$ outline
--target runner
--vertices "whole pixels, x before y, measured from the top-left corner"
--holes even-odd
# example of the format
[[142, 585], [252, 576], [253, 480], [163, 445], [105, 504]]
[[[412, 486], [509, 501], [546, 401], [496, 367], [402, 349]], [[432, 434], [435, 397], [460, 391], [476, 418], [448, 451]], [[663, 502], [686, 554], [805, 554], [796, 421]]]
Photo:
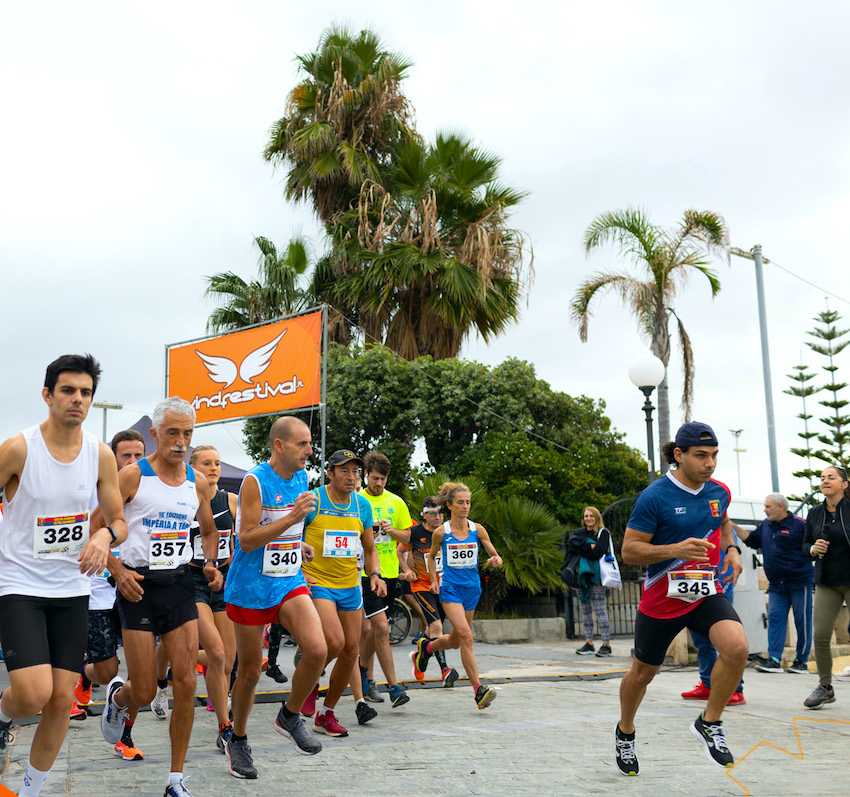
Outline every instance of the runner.
[[[82, 706], [91, 704], [92, 683], [107, 684], [118, 674], [119, 663], [117, 653], [120, 636], [120, 622], [116, 606], [116, 587], [109, 580], [112, 563], [120, 552], [116, 548], [109, 553], [109, 562], [102, 574], [91, 577], [91, 595], [89, 603], [88, 637], [85, 663], [75, 690], [76, 702]], [[139, 432], [129, 429], [117, 433], [110, 443], [119, 470], [142, 459], [145, 453], [144, 439]], [[138, 711], [138, 707], [130, 707], [125, 715], [122, 737], [114, 746], [114, 753], [126, 760], [143, 760], [144, 754], [133, 742], [131, 734]]]
[[371, 450], [363, 457], [366, 487], [360, 494], [370, 503], [374, 520], [373, 529], [375, 546], [378, 550], [380, 575], [387, 586], [386, 596], [378, 597], [372, 589], [368, 578], [361, 579], [365, 617], [370, 620], [371, 629], [360, 646], [360, 665], [361, 679], [366, 681], [365, 696], [375, 702], [383, 702], [373, 677], [374, 657], [376, 653], [387, 682], [391, 704], [395, 708], [409, 702], [409, 697], [397, 681], [389, 638], [388, 614], [396, 596], [400, 564], [396, 552], [397, 543], [410, 541], [410, 528], [413, 524], [407, 507], [403, 500], [385, 488], [390, 471], [390, 461], [385, 455]]
[[[64, 355], [47, 366], [42, 396], [48, 408], [48, 419], [0, 444], [0, 488], [3, 492], [4, 521], [0, 541], [0, 630], [10, 684], [0, 695], [0, 775], [7, 767], [12, 719], [40, 715], [19, 794], [28, 797], [38, 795], [66, 735], [74, 690], [86, 646], [90, 576], [105, 569], [110, 546], [122, 542], [128, 534], [118, 488], [117, 468], [111, 450], [82, 428], [99, 381], [101, 367], [91, 355]], [[102, 505], [106, 526], [89, 516], [95, 494]]]
[[[473, 637], [470, 625], [482, 591], [478, 569], [479, 546], [483, 546], [488, 555], [485, 565], [500, 568], [503, 563], [491, 541], [485, 528], [469, 519], [471, 504], [471, 493], [465, 484], [447, 482], [441, 486], [437, 501], [450, 512], [450, 520], [433, 532], [431, 547], [427, 561], [432, 593], [439, 596], [445, 613], [452, 625], [452, 631], [432, 640], [420, 639], [413, 658], [414, 668], [424, 675], [431, 655], [443, 650], [460, 648], [462, 661], [479, 709], [485, 709], [498, 695], [493, 688], [481, 684], [473, 649]], [[442, 584], [438, 579], [435, 562], [438, 553], [443, 561]]]
[[261, 671], [264, 626], [272, 622], [281, 622], [295, 638], [302, 655], [293, 675], [289, 697], [282, 705], [274, 722], [275, 730], [292, 741], [299, 754], [314, 755], [323, 747], [307, 730], [300, 714], [302, 705], [319, 677], [325, 664], [327, 651], [320, 620], [311, 600], [300, 563], [314, 553], [302, 540], [305, 516], [315, 506], [316, 496], [308, 490], [308, 477], [304, 469], [312, 451], [309, 426], [291, 416], [283, 416], [274, 422], [269, 432], [270, 460], [248, 471], [241, 486], [237, 516], [237, 539], [225, 590], [228, 616], [234, 621], [239, 667], [232, 690], [233, 730], [226, 742], [231, 774], [240, 778], [256, 779], [258, 775], [247, 738], [247, 723]]
[[[349, 732], [337, 721], [333, 710], [351, 678], [358, 653], [361, 634], [363, 601], [357, 567], [357, 538], [361, 540], [371, 590], [381, 598], [386, 594], [386, 583], [380, 579], [378, 554], [375, 548], [371, 505], [363, 496], [355, 492], [363, 460], [348, 450], [337, 450], [327, 461], [328, 485], [312, 491], [318, 500], [305, 519], [305, 540], [315, 552], [315, 559], [304, 563], [304, 572], [311, 581], [311, 595], [321, 620], [327, 648], [327, 663], [336, 658], [323, 706], [316, 715], [313, 730], [332, 736], [347, 736]], [[313, 716], [319, 691], [317, 680], [301, 711], [306, 716]]]
[[[424, 637], [426, 641], [435, 639], [442, 635], [445, 613], [439, 596], [431, 591], [431, 581], [427, 563], [431, 549], [433, 533], [441, 527], [443, 522], [443, 509], [438, 497], [425, 497], [421, 514], [422, 523], [413, 527], [410, 532], [410, 540], [408, 545], [400, 545], [399, 549], [410, 553], [400, 557], [404, 577], [411, 583], [412, 594], [428, 623]], [[440, 666], [444, 687], [453, 687], [458, 677], [458, 671], [447, 666], [444, 650], [436, 650], [435, 655]], [[413, 663], [413, 673], [415, 680], [423, 681], [426, 674], [416, 668], [416, 650], [409, 655]], [[439, 582], [442, 571], [442, 556], [438, 555], [434, 568]], [[412, 561], [412, 567], [408, 566], [407, 555]]]
[[658, 672], [671, 641], [685, 627], [709, 639], [719, 654], [711, 674], [711, 688], [706, 710], [694, 721], [690, 731], [704, 743], [707, 757], [722, 768], [734, 765], [720, 717], [741, 679], [748, 656], [748, 647], [742, 624], [717, 579], [720, 549], [725, 551], [735, 584], [741, 571], [740, 551], [734, 544], [734, 531], [726, 513], [731, 496], [727, 487], [711, 478], [717, 463], [718, 442], [712, 428], [703, 423], [691, 422], [679, 428], [674, 442], [667, 442], [661, 452], [673, 469], [655, 481], [639, 495], [627, 525], [622, 551], [623, 562], [649, 566], [635, 625], [634, 660], [620, 687], [621, 717], [615, 733], [617, 766], [624, 775], [638, 775], [639, 765], [635, 750], [634, 718], [648, 686]]
[[164, 797], [191, 797], [184, 783], [183, 768], [194, 719], [194, 701], [198, 647], [198, 614], [192, 577], [187, 566], [193, 554], [188, 539], [192, 519], [198, 514], [205, 553], [204, 574], [214, 592], [222, 588], [222, 577], [217, 565], [218, 534], [210, 507], [211, 496], [207, 480], [183, 462], [194, 430], [195, 412], [189, 402], [172, 396], [161, 401], [154, 410], [151, 433], [158, 447], [152, 455], [124, 468], [119, 475], [119, 485], [128, 520], [128, 536], [121, 548], [120, 564], [115, 575], [128, 681], [117, 676], [107, 685], [106, 704], [100, 721], [104, 738], [113, 746], [120, 738], [127, 706], [145, 706], [153, 700], [157, 689], [155, 651], [156, 635], [161, 634], [173, 672], [173, 706], [170, 725], [171, 766]]
[[[209, 706], [215, 711], [218, 724], [217, 746], [226, 755], [225, 738], [232, 728], [228, 714], [228, 693], [231, 672], [236, 654], [236, 644], [233, 623], [226, 615], [223, 591], [212, 591], [203, 572], [205, 558], [198, 520], [194, 520], [190, 530], [190, 543], [192, 547], [192, 559], [189, 564], [195, 587], [195, 600], [198, 610], [198, 631], [201, 648], [199, 660], [203, 666]], [[231, 536], [237, 509], [237, 496], [217, 488], [221, 472], [221, 461], [217, 448], [207, 445], [194, 447], [188, 464], [206, 477], [212, 494], [211, 509], [218, 534], [217, 566], [226, 581], [231, 556]]]

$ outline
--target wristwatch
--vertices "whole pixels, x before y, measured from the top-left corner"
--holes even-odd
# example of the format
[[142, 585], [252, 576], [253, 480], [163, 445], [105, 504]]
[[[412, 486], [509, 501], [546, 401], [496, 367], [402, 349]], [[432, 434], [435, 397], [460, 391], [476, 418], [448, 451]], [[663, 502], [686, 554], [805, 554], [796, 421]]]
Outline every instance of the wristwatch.
[[733, 548], [741, 555], [742, 553], [741, 549], [736, 545], [732, 544], [725, 549], [725, 553], [728, 554], [728, 551]]
[[110, 533], [111, 537], [111, 543], [115, 543], [117, 539], [117, 534], [112, 526], [106, 526], [107, 531]]
[[208, 558], [204, 560], [204, 566], [209, 563], [213, 563], [217, 568], [217, 559], [209, 558]]

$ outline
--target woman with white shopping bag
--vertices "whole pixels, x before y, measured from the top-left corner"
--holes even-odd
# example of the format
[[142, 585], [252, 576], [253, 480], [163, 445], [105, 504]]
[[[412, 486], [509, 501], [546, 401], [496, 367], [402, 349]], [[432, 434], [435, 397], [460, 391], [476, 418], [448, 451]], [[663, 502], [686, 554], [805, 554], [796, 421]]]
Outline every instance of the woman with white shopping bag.
[[[584, 535], [584, 540], [580, 548], [581, 558], [579, 569], [579, 581], [581, 585], [580, 599], [582, 611], [582, 618], [586, 642], [576, 652], [580, 655], [610, 656], [612, 652], [610, 645], [610, 625], [605, 606], [606, 596], [606, 588], [603, 583], [611, 583], [611, 562], [604, 559], [613, 552], [610, 532], [604, 527], [600, 511], [595, 507], [588, 506], [583, 510], [582, 523], [582, 530], [576, 533]], [[593, 646], [593, 618], [595, 614], [599, 632], [602, 639], [602, 644], [597, 652]], [[613, 566], [616, 570], [616, 558]], [[619, 579], [619, 570], [615, 571]]]

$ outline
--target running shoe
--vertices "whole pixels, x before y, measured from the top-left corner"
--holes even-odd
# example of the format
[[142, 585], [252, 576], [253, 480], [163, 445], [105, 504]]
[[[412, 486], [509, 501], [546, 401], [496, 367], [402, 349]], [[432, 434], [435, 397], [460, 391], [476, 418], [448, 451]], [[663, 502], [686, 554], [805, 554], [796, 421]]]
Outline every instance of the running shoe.
[[453, 687], [459, 676], [457, 669], [447, 667], [442, 670], [443, 687], [449, 688]]
[[412, 651], [409, 656], [411, 660], [412, 664], [412, 673], [415, 680], [421, 682], [425, 680], [425, 673], [418, 669], [416, 664], [418, 652], [416, 651]]
[[177, 782], [167, 784], [164, 794], [164, 797], [193, 797], [186, 788], [184, 778], [181, 776]]
[[92, 686], [91, 681], [87, 689], [83, 687], [83, 680], [81, 675], [75, 688], [74, 693], [76, 703], [80, 706], [86, 706], [91, 703], [92, 693]]
[[804, 700], [804, 706], [811, 709], [819, 709], [825, 704], [835, 702], [834, 688], [830, 685], [826, 686], [819, 684], [817, 688]]
[[282, 684], [287, 682], [288, 678], [286, 674], [284, 674], [276, 664], [269, 664], [265, 672], [266, 676], [271, 678], [278, 683]]
[[227, 747], [232, 730], [232, 726], [228, 723], [219, 729], [216, 740], [216, 747], [225, 755], [227, 755]]
[[335, 737], [347, 737], [349, 732], [338, 722], [332, 710], [328, 709], [324, 713], [317, 716], [314, 722], [313, 730], [320, 733]]
[[277, 732], [291, 740], [297, 752], [303, 755], [314, 755], [322, 750], [322, 745], [307, 729], [302, 716], [298, 713], [287, 719], [284, 715], [282, 706], [274, 722], [274, 727]]
[[841, 673], [834, 674], [833, 677], [838, 680], [846, 681], [850, 681], [850, 666], [846, 666]]
[[314, 688], [305, 700], [303, 704], [300, 712], [303, 716], [312, 717], [315, 713], [316, 709], [315, 707], [316, 701], [319, 695], [319, 686], [317, 682]]
[[692, 690], [681, 693], [681, 697], [685, 699], [698, 700], [708, 700], [710, 693], [710, 689], [703, 682], [699, 682]]
[[355, 708], [355, 713], [357, 720], [360, 725], [364, 725], [377, 716], [378, 712], [373, 708], [363, 701], [358, 701]]
[[710, 723], [704, 721], [701, 713], [690, 727], [694, 736], [703, 742], [707, 758], [720, 767], [727, 768], [734, 766], [734, 759], [726, 743], [725, 734], [721, 721]]
[[424, 674], [426, 672], [428, 663], [433, 654], [427, 651], [427, 645], [429, 641], [427, 638], [423, 637], [417, 643], [417, 647], [415, 653], [415, 657], [413, 660], [415, 668], [416, 668]]
[[594, 654], [599, 657], [606, 657], [612, 655], [612, 650], [609, 644], [603, 643], [600, 647], [598, 651]]
[[243, 779], [256, 779], [258, 774], [256, 769], [253, 764], [252, 753], [251, 748], [246, 739], [240, 740], [234, 740], [231, 736], [228, 740], [226, 747], [230, 767], [230, 771], [235, 777]]
[[210, 699], [208, 697], [205, 702], [206, 704], [206, 710], [210, 712], [216, 711]]
[[73, 700], [70, 710], [70, 720], [76, 720], [81, 721], [86, 719], [88, 715], [86, 711], [79, 707], [76, 700]]
[[639, 774], [639, 763], [636, 755], [635, 746], [635, 733], [626, 734], [621, 731], [618, 724], [615, 730], [616, 763], [619, 770], [623, 774], [629, 776], [635, 776]]
[[105, 706], [101, 716], [101, 728], [104, 739], [112, 745], [119, 742], [123, 733], [126, 708], [117, 706], [114, 701], [114, 695], [124, 685], [124, 681], [120, 676], [116, 676], [107, 684]]
[[746, 699], [745, 699], [742, 691], [735, 691], [729, 699], [727, 703], [728, 706], [739, 705], [746, 705]]
[[595, 651], [593, 644], [586, 642], [582, 647], [576, 650], [577, 655], [594, 655]]
[[389, 688], [389, 695], [392, 708], [396, 708], [409, 702], [410, 698], [405, 691], [400, 685], [397, 684]]
[[8, 764], [9, 752], [9, 747], [13, 738], [10, 731], [13, 722], [0, 722], [0, 776], [6, 769]]
[[772, 657], [763, 662], [760, 662], [755, 665], [755, 670], [760, 672], [769, 673], [780, 673], [784, 672], [780, 662]]
[[799, 658], [795, 658], [791, 665], [787, 668], [787, 672], [791, 673], [804, 674], [808, 673], [808, 665]]
[[370, 702], [381, 703], [385, 702], [384, 698], [380, 693], [374, 680], [368, 680], [368, 689], [364, 691], [364, 698]]
[[138, 748], [133, 745], [132, 741], [128, 744], [122, 741], [115, 744], [113, 749], [114, 755], [121, 757], [124, 761], [135, 761], [144, 759], [144, 755]]
[[418, 643], [419, 639], [427, 638], [426, 637], [424, 633], [419, 633], [412, 638], [411, 643], [412, 645], [416, 646]]
[[484, 709], [491, 704], [497, 695], [497, 692], [491, 687], [481, 684], [476, 691], [475, 698], [476, 703], [479, 709]]
[[169, 702], [167, 688], [158, 688], [154, 700], [150, 703], [151, 712], [159, 719], [166, 720], [169, 716]]

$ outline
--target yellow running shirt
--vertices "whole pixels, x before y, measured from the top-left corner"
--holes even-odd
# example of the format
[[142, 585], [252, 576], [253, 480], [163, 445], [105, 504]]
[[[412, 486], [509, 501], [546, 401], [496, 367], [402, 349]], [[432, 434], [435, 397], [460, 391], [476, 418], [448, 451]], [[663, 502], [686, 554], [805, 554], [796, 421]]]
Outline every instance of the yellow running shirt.
[[325, 486], [313, 490], [318, 499], [317, 507], [305, 517], [304, 541], [314, 548], [315, 554], [312, 562], [303, 561], [302, 569], [305, 574], [315, 580], [316, 584], [323, 587], [341, 589], [359, 586], [360, 582], [357, 566], [357, 541], [365, 529], [372, 533], [373, 518], [370, 503], [356, 493], [352, 493], [347, 504], [343, 506], [334, 504], [329, 497]]
[[[365, 489], [359, 494], [366, 499], [371, 506], [375, 523], [384, 520], [389, 520], [393, 529], [405, 530], [414, 525], [405, 502], [397, 495], [385, 489], [380, 496], [373, 496]], [[382, 532], [375, 536], [375, 542], [378, 550], [380, 562], [380, 572], [382, 578], [398, 578], [400, 567], [396, 552], [396, 541], [389, 535]]]

